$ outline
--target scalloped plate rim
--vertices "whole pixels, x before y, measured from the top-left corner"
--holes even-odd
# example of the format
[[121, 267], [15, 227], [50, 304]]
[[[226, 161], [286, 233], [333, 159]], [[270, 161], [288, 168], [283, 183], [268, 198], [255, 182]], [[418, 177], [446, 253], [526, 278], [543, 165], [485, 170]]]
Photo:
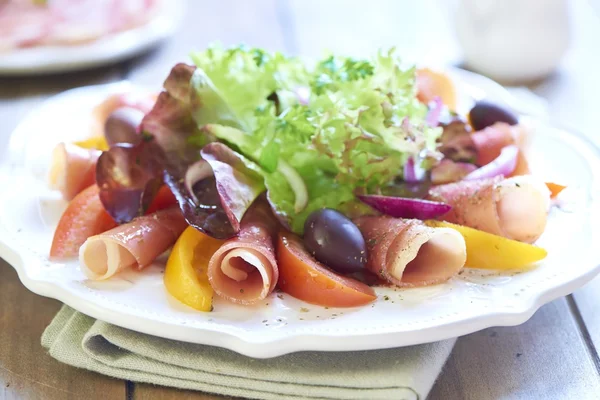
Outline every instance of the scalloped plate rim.
[[[312, 334], [299, 334], [284, 336], [266, 341], [250, 340], [242, 334], [237, 335], [213, 330], [178, 326], [175, 330], [169, 322], [153, 320], [109, 309], [66, 290], [60, 284], [37, 280], [29, 274], [23, 264], [33, 262], [42, 262], [33, 255], [21, 253], [10, 245], [11, 239], [3, 237], [5, 230], [0, 219], [0, 255], [17, 271], [19, 278], [28, 289], [38, 294], [56, 299], [92, 317], [120, 326], [153, 335], [171, 339], [222, 347], [254, 358], [268, 358], [299, 351], [346, 351], [379, 349], [420, 344], [457, 337], [494, 326], [509, 326], [521, 324], [526, 321], [543, 305], [555, 299], [571, 293], [600, 273], [600, 263], [585, 269], [585, 272], [566, 280], [547, 290], [534, 292], [522, 298], [519, 307], [506, 307], [496, 306], [487, 310], [486, 314], [473, 315], [459, 320], [425, 328], [416, 332], [386, 331], [375, 333], [356, 334], [349, 336], [342, 333]], [[584, 136], [573, 133], [567, 134], [599, 156], [600, 150]], [[15, 151], [20, 139], [13, 134], [10, 139], [8, 153]], [[511, 100], [511, 96], [503, 88], [492, 82], [497, 87], [487, 88], [493, 92], [501, 90], [505, 99]], [[69, 90], [45, 101], [52, 102], [56, 97], [79, 90], [88, 90], [91, 86]], [[130, 85], [126, 82], [118, 82], [102, 86]], [[25, 119], [35, 116], [35, 109]], [[557, 124], [549, 124], [555, 128]], [[207, 334], [199, 336], [199, 332]], [[343, 341], [337, 339], [343, 337]]]

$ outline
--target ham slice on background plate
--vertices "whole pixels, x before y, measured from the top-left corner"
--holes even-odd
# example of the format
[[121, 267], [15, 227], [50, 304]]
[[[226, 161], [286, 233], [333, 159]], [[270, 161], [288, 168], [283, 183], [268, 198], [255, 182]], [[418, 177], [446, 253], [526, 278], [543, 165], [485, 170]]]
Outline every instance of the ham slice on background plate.
[[227, 241], [214, 254], [209, 262], [208, 275], [211, 285], [217, 294], [233, 302], [241, 304], [251, 304], [266, 298], [274, 289], [279, 277], [279, 273], [276, 260], [274, 242], [279, 226], [268, 204], [260, 198], [252, 206], [243, 217], [238, 236]]
[[524, 175], [505, 179], [500, 176], [491, 178], [467, 181], [461, 181], [431, 188], [428, 199], [449, 204], [452, 208], [447, 214], [443, 215], [440, 219], [453, 223], [466, 226], [511, 239], [528, 243], [532, 243], [539, 238], [545, 229], [550, 202], [550, 193], [544, 182], [530, 175]]
[[24, 0], [5, 0], [0, 2], [0, 52], [8, 52], [19, 48], [54, 45], [66, 46], [85, 43], [96, 40], [108, 34], [125, 31], [145, 24], [153, 17], [156, 9], [157, 0], [48, 0], [44, 1]]
[[461, 234], [450, 228], [432, 228], [425, 225], [422, 221], [376, 216], [364, 216], [354, 220], [364, 237], [368, 247], [367, 269], [389, 282], [400, 287], [413, 287], [430, 285], [444, 282], [459, 272], [464, 266], [466, 259], [466, 247], [465, 242]]
[[88, 238], [79, 250], [79, 259], [82, 270], [91, 280], [104, 280], [116, 274], [126, 268], [134, 268], [141, 269], [149, 265], [161, 254], [174, 244], [178, 237], [188, 225], [178, 208], [171, 208], [166, 210], [162, 210], [150, 215], [141, 216], [127, 223], [98, 235]]

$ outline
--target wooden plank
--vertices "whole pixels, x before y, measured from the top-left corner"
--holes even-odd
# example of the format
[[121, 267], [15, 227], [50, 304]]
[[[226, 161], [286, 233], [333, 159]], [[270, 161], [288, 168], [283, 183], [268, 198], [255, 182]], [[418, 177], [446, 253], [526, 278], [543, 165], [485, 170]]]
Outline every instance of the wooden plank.
[[60, 302], [33, 294], [22, 285], [15, 271], [4, 260], [0, 261], [0, 399], [69, 399], [78, 400], [83, 398], [90, 399], [125, 399], [125, 387], [122, 381], [110, 378], [81, 369], [77, 369], [57, 361], [47, 355], [40, 343], [41, 334], [61, 306]]
[[284, 50], [284, 43], [281, 24], [278, 19], [276, 0], [267, 0], [245, 1], [228, 0], [216, 2], [207, 0], [199, 0], [187, 3], [186, 16], [176, 36], [155, 51], [132, 62], [128, 78], [136, 82], [153, 87], [160, 87], [172, 67], [178, 62], [184, 62], [191, 63], [189, 53], [196, 50], [202, 50], [212, 43], [221, 43], [226, 46], [242, 44], [274, 50]]
[[430, 400], [447, 399], [479, 400], [490, 399], [560, 399], [591, 398], [592, 393], [600, 394], [600, 380], [592, 359], [580, 336], [576, 321], [571, 314], [566, 299], [561, 298], [543, 307], [525, 324], [515, 327], [504, 327], [492, 328], [459, 338], [451, 355], [443, 371], [430, 394]]
[[583, 338], [587, 343], [599, 373], [600, 373], [600, 356], [599, 358], [600, 341], [600, 277], [597, 277], [581, 289], [573, 294], [574, 300], [572, 304], [572, 310], [580, 319], [580, 324]]

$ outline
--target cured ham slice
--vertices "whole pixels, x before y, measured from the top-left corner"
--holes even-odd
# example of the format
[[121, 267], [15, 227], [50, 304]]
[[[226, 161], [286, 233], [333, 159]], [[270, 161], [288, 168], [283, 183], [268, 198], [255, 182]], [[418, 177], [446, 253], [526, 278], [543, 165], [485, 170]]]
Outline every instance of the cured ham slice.
[[279, 273], [275, 256], [274, 239], [278, 230], [278, 224], [269, 207], [264, 201], [258, 200], [248, 211], [242, 220], [239, 235], [227, 241], [212, 257], [209, 262], [208, 271], [209, 281], [217, 294], [233, 302], [241, 304], [251, 304], [267, 297], [274, 289], [279, 277]]
[[521, 152], [525, 150], [527, 138], [524, 126], [516, 125], [512, 126], [502, 122], [499, 122], [480, 131], [475, 132], [471, 134], [471, 138], [475, 145], [477, 152], [477, 158], [476, 163], [481, 166], [485, 165], [491, 162], [499, 156], [503, 148], [509, 145], [515, 144], [520, 148]]
[[72, 144], [60, 143], [54, 149], [51, 169], [49, 175], [50, 187], [61, 192], [63, 196], [67, 200], [71, 200], [84, 189], [95, 183], [95, 171], [96, 163], [102, 151], [91, 149], [85, 149]]
[[82, 270], [90, 279], [99, 280], [107, 279], [125, 268], [134, 268], [141, 269], [149, 265], [161, 254], [174, 244], [178, 237], [188, 225], [177, 207], [165, 210], [159, 211], [151, 215], [143, 216], [103, 233], [89, 238], [81, 247], [79, 251], [79, 257]]
[[505, 179], [501, 177], [469, 181], [464, 181], [438, 186], [431, 188], [428, 199], [447, 203], [452, 206], [452, 210], [440, 218], [446, 221], [462, 225], [523, 242], [531, 243], [538, 239], [545, 229], [550, 198], [550, 194], [545, 184], [530, 175], [525, 175]]
[[48, 0], [44, 1], [24, 0], [2, 0], [0, 4], [0, 52], [13, 50], [17, 48], [54, 45], [72, 45], [90, 42], [112, 33], [120, 32], [140, 26], [148, 22], [153, 17], [157, 7], [157, 0]]
[[353, 220], [361, 231], [368, 246], [367, 268], [388, 282], [401, 287], [411, 287], [431, 285], [443, 282], [455, 275], [463, 268], [466, 260], [466, 244], [460, 233], [450, 228], [434, 228], [424, 225], [421, 221], [375, 216], [366, 216]]

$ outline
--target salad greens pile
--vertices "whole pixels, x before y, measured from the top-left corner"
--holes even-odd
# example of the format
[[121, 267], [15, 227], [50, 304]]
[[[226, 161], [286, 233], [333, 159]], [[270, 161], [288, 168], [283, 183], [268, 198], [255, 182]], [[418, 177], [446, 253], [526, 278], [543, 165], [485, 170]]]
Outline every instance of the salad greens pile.
[[230, 48], [212, 47], [204, 51], [193, 53], [191, 57], [196, 67], [189, 82], [192, 95], [189, 108], [197, 128], [187, 139], [187, 146], [200, 148], [211, 141], [218, 140], [241, 155], [245, 166], [262, 176], [269, 200], [276, 213], [296, 232], [301, 233], [305, 219], [311, 212], [323, 207], [339, 209], [355, 201], [355, 193], [373, 191], [399, 178], [409, 158], [419, 161], [425, 152], [434, 152], [441, 129], [429, 127], [425, 121], [428, 108], [416, 99], [415, 67], [404, 67], [392, 50], [380, 53], [371, 60], [329, 56], [309, 68], [300, 59], [253, 48], [240, 47]]

